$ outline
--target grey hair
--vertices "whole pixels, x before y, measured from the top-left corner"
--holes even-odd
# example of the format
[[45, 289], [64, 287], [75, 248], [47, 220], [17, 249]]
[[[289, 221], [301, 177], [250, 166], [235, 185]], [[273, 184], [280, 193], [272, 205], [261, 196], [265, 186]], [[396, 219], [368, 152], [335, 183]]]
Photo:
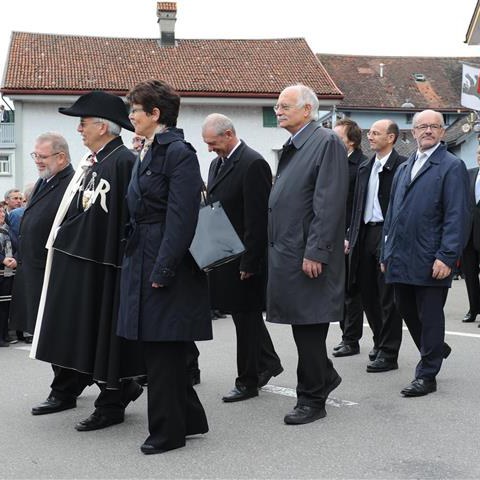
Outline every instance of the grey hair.
[[7, 190], [4, 195], [4, 200], [7, 201], [9, 200], [11, 194], [16, 192], [20, 192], [21, 191], [17, 188], [13, 188], [8, 190]]
[[441, 120], [442, 127], [446, 126], [445, 125], [445, 123], [444, 118], [442, 113], [435, 110], [428, 109], [423, 111], [417, 112], [415, 113], [412, 119], [412, 124], [414, 128], [416, 125], [416, 121], [418, 120], [418, 116], [422, 113], [427, 112], [432, 112], [440, 116]]
[[60, 133], [56, 132], [47, 132], [40, 135], [36, 138], [36, 142], [40, 143], [49, 142], [51, 143], [53, 153], [54, 152], [64, 152], [67, 162], [70, 163], [70, 157], [69, 148], [68, 144], [66, 140]]
[[227, 130], [231, 130], [235, 136], [236, 134], [235, 128], [232, 121], [229, 117], [219, 113], [212, 113], [206, 117], [203, 123], [202, 127], [202, 131], [211, 126], [214, 130], [216, 135], [223, 135]]
[[310, 120], [317, 120], [318, 117], [319, 101], [314, 91], [309, 87], [300, 83], [286, 88], [293, 88], [297, 90], [298, 94], [298, 100], [297, 107], [301, 107], [307, 105], [311, 106]]
[[95, 118], [94, 116], [93, 121], [98, 122], [96, 121], [103, 123], [107, 125], [107, 130], [109, 134], [115, 136], [119, 136], [121, 132], [121, 127], [117, 124], [107, 119], [101, 118]]

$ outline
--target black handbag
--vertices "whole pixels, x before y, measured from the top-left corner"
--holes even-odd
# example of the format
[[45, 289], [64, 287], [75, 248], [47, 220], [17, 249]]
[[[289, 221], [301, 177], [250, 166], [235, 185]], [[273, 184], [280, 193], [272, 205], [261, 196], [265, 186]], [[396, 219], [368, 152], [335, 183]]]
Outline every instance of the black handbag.
[[245, 252], [245, 248], [219, 201], [210, 204], [206, 203], [205, 195], [205, 191], [201, 191], [205, 205], [200, 208], [197, 226], [193, 240], [189, 249], [192, 256], [196, 262], [199, 268], [207, 272], [214, 268], [229, 262], [239, 257]]

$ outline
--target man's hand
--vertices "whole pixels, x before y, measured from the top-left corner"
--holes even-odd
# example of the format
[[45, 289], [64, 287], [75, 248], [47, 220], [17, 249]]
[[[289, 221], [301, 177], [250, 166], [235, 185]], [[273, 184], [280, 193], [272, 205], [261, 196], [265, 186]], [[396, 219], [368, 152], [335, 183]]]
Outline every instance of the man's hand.
[[14, 269], [17, 267], [17, 263], [14, 257], [5, 257], [3, 261], [3, 264], [7, 267], [13, 269]]
[[451, 268], [449, 267], [439, 259], [436, 259], [433, 265], [432, 270], [432, 277], [439, 280], [443, 279], [449, 276], [451, 272]]
[[250, 278], [250, 277], [254, 275], [253, 273], [242, 271], [240, 271], [240, 280], [246, 280]]
[[322, 264], [319, 262], [314, 261], [304, 258], [303, 261], [302, 269], [305, 274], [310, 278], [317, 278], [322, 272]]
[[164, 286], [164, 285], [153, 282], [152, 285], [153, 288], [163, 288]]
[[380, 269], [382, 273], [385, 273], [386, 270], [385, 265], [384, 263], [380, 263]]
[[348, 240], [344, 240], [344, 253], [345, 255], [349, 254], [350, 250], [349, 247], [349, 242]]

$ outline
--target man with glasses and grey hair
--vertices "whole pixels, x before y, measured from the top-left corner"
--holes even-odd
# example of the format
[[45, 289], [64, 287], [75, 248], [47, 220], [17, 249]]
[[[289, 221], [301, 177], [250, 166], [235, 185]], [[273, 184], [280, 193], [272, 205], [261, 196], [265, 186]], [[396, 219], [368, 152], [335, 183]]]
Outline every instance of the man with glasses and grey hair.
[[[33, 188], [30, 198], [18, 222], [17, 270], [12, 294], [11, 319], [11, 326], [19, 330], [33, 334], [44, 276], [47, 253], [45, 245], [59, 205], [65, 191], [74, 173], [73, 169], [70, 163], [70, 156], [67, 142], [59, 133], [49, 132], [39, 135], [35, 142], [34, 151], [30, 154], [37, 168], [39, 177]], [[25, 335], [25, 341], [31, 344], [31, 336]], [[21, 209], [12, 211], [12, 216]], [[12, 222], [12, 230], [16, 230], [13, 226], [17, 222]]]
[[451, 283], [453, 269], [467, 241], [467, 229], [470, 219], [468, 191], [469, 187], [467, 171], [464, 162], [449, 152], [442, 140], [445, 134], [444, 120], [441, 113], [429, 109], [415, 114], [413, 121], [413, 135], [417, 143], [417, 150], [398, 169], [393, 182], [388, 210], [383, 229], [383, 248], [381, 260], [386, 282], [393, 285], [396, 304], [422, 357], [416, 367], [414, 380], [400, 392], [405, 397], [416, 397], [435, 392], [437, 388], [436, 377], [440, 370], [443, 359], [449, 355], [451, 348], [444, 342], [445, 328], [444, 306]]
[[348, 164], [346, 150], [341, 139], [333, 131], [322, 128], [316, 121], [319, 102], [312, 89], [303, 85], [292, 85], [282, 91], [274, 108], [279, 126], [288, 131], [291, 136], [283, 147], [274, 184], [270, 195], [268, 209], [268, 260], [267, 321], [291, 325], [298, 352], [297, 381], [297, 403], [294, 409], [284, 417], [284, 423], [292, 425], [309, 423], [326, 416], [325, 403], [329, 393], [340, 384], [341, 379], [327, 355], [326, 344], [329, 323], [342, 320], [343, 314], [345, 270], [344, 250], [345, 216], [348, 187]]
[[100, 389], [92, 415], [74, 426], [79, 432], [101, 429], [124, 421], [124, 411], [129, 402], [138, 398], [144, 389], [130, 378], [144, 373], [140, 352], [134, 342], [126, 342], [115, 335], [119, 298], [119, 280], [123, 254], [125, 227], [129, 216], [125, 197], [135, 157], [123, 143], [120, 134], [122, 127], [132, 131], [125, 104], [119, 97], [102, 91], [94, 91], [80, 97], [71, 107], [58, 109], [62, 114], [80, 118], [77, 130], [89, 152], [81, 161], [61, 201], [47, 241], [47, 262], [31, 353], [32, 357], [55, 365], [55, 375], [50, 394], [46, 400], [32, 409], [32, 415], [48, 414], [76, 407], [76, 396], [88, 385], [95, 382]]

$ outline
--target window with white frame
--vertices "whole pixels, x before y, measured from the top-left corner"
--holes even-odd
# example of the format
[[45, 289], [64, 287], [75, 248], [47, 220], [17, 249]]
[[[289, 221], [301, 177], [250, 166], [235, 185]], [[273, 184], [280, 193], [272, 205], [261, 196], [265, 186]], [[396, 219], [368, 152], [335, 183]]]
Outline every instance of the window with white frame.
[[9, 176], [12, 174], [11, 161], [11, 155], [10, 155], [6, 153], [0, 153], [0, 176]]

